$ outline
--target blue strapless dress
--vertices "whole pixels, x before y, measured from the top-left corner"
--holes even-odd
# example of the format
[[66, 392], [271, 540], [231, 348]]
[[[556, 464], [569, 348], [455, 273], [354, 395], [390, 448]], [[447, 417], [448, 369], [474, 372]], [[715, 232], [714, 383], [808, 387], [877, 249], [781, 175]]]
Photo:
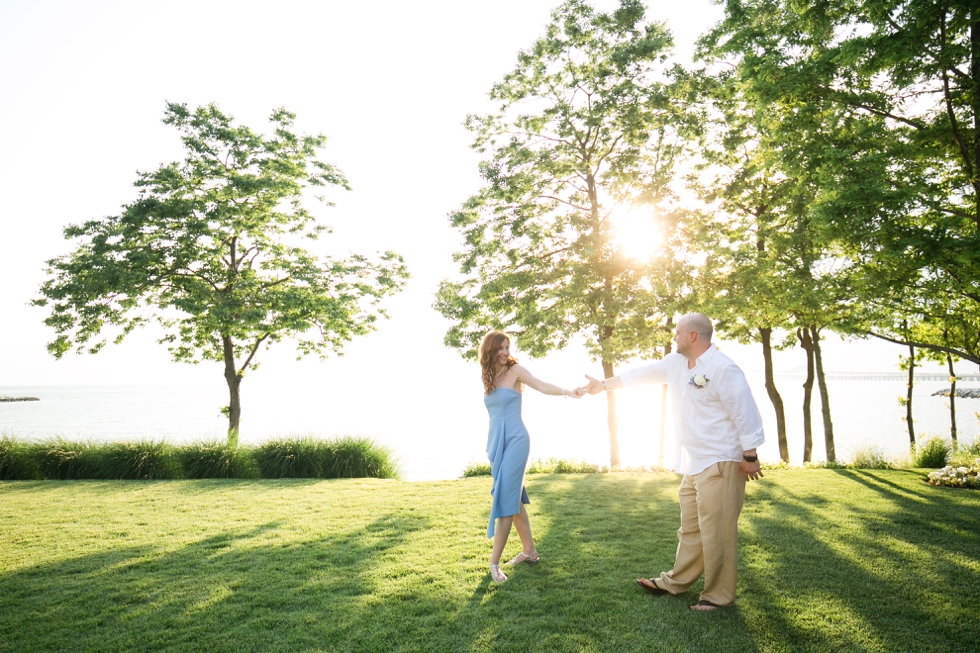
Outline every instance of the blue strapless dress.
[[494, 523], [497, 518], [519, 514], [521, 503], [530, 504], [523, 482], [530, 446], [529, 435], [521, 418], [522, 393], [504, 388], [496, 388], [483, 398], [489, 414], [490, 422], [487, 447], [488, 458], [491, 463], [492, 487], [492, 506], [487, 531], [488, 538], [494, 537]]

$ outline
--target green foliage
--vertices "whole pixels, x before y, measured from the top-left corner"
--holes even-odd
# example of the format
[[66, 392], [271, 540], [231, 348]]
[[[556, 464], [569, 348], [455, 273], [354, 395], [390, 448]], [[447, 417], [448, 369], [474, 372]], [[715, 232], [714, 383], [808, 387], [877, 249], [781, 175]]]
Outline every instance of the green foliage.
[[257, 478], [261, 476], [254, 454], [254, 448], [242, 445], [233, 446], [217, 441], [203, 441], [176, 446], [176, 455], [180, 461], [186, 478], [190, 479]]
[[73, 349], [95, 353], [106, 344], [103, 332], [111, 327], [118, 343], [135, 328], [153, 319], [166, 330], [163, 339], [175, 361], [213, 361], [222, 363], [229, 388], [229, 443], [236, 442], [240, 416], [239, 385], [246, 372], [255, 367], [257, 350], [287, 338], [295, 338], [299, 355], [338, 353], [351, 338], [370, 332], [384, 311], [376, 308], [380, 299], [400, 290], [408, 274], [400, 256], [388, 250], [375, 263], [358, 254], [345, 258], [317, 257], [299, 245], [327, 231], [301, 203], [305, 187], [349, 186], [340, 171], [316, 158], [326, 137], [297, 135], [291, 130], [296, 116], [281, 108], [271, 114], [273, 136], [265, 137], [236, 124], [213, 104], [190, 111], [185, 105], [168, 103], [163, 121], [180, 131], [187, 158], [139, 175], [135, 184], [141, 194], [118, 215], [66, 227], [64, 236], [77, 242], [74, 252], [48, 261], [50, 278], [43, 284], [35, 304], [52, 309], [45, 323], [57, 332], [48, 349], [56, 358]]
[[368, 478], [398, 479], [398, 464], [390, 449], [364, 437], [345, 436], [329, 440], [329, 454], [324, 456], [321, 470], [322, 478]]
[[804, 210], [815, 226], [839, 248], [821, 269], [841, 278], [839, 287], [856, 299], [833, 328], [910, 344], [980, 363], [980, 296], [976, 292], [980, 243], [980, 174], [980, 81], [976, 64], [976, 3], [927, 0], [911, 3], [898, 0], [833, 0], [801, 10], [799, 3], [779, 0], [755, 0], [727, 4], [725, 19], [702, 40], [703, 51], [732, 67], [728, 87], [758, 99], [775, 121], [770, 126], [780, 165], [788, 180], [809, 179], [812, 189], [805, 197]]
[[65, 480], [94, 479], [100, 477], [101, 457], [98, 445], [91, 441], [72, 441], [59, 437], [51, 441], [34, 443], [30, 447], [31, 453], [35, 460], [41, 477], [50, 480]]
[[489, 462], [470, 461], [463, 470], [462, 477], [491, 476], [491, 466]]
[[36, 458], [29, 443], [14, 438], [6, 434], [0, 437], [0, 480], [32, 480], [41, 478], [41, 473], [38, 467]]
[[854, 469], [892, 469], [896, 466], [885, 455], [880, 446], [870, 445], [857, 449], [854, 453], [848, 467]]
[[560, 459], [552, 457], [544, 460], [538, 459], [531, 460], [527, 468], [527, 474], [543, 474], [554, 473], [577, 474], [587, 473], [588, 474], [607, 472], [611, 470], [605, 466], [592, 463], [582, 460], [581, 461]]
[[226, 443], [211, 441], [174, 445], [161, 441], [110, 442], [72, 441], [61, 438], [46, 441], [26, 442], [5, 435], [0, 440], [0, 480], [69, 480], [90, 479], [113, 480], [173, 479], [336, 478], [398, 478], [398, 465], [390, 450], [367, 438], [346, 436], [326, 440], [305, 436], [278, 439], [256, 446], [233, 446]]
[[[660, 472], [667, 471], [649, 467], [623, 468], [611, 468], [607, 466], [589, 462], [584, 460], [570, 460], [551, 457], [547, 459], [534, 459], [530, 460], [526, 469], [526, 474], [585, 474], [608, 473], [613, 471], [633, 473], [646, 472]], [[486, 476], [491, 476], [491, 467], [489, 463], [473, 461], [468, 463], [462, 474], [463, 477]]]
[[[491, 328], [505, 328], [519, 338], [521, 348], [535, 357], [565, 346], [576, 333], [584, 336], [589, 354], [608, 365], [653, 353], [654, 348], [669, 342], [670, 330], [665, 325], [689, 277], [682, 259], [674, 256], [675, 216], [669, 209], [674, 165], [683, 152], [678, 134], [690, 121], [681, 102], [675, 102], [667, 79], [677, 71], [665, 63], [673, 41], [663, 24], [644, 21], [644, 7], [638, 0], [621, 0], [619, 8], [609, 14], [597, 12], [587, 2], [568, 0], [555, 10], [543, 36], [518, 55], [517, 66], [492, 88], [490, 96], [499, 105], [493, 114], [468, 116], [466, 126], [476, 136], [472, 147], [488, 157], [479, 165], [485, 186], [449, 216], [452, 226], [460, 231], [466, 243], [455, 256], [462, 278], [441, 282], [434, 307], [452, 322], [444, 342], [472, 359], [482, 336]], [[660, 229], [664, 246], [649, 255], [632, 255], [617, 237], [621, 214], [632, 208], [650, 229]], [[653, 216], [661, 208], [660, 224]]]
[[141, 440], [134, 442], [109, 442], [97, 447], [98, 455], [97, 478], [137, 480], [142, 479], [172, 479], [184, 477], [181, 463], [174, 446], [162, 441], [153, 441]]
[[980, 436], [967, 445], [961, 442], [958, 449], [951, 455], [950, 464], [958, 467], [966, 465], [972, 465], [976, 458], [980, 457]]
[[760, 468], [764, 470], [789, 469], [790, 467], [789, 462], [782, 460], [776, 461], [760, 460]]
[[254, 454], [263, 478], [359, 478], [364, 477], [397, 478], [397, 468], [388, 449], [367, 438], [349, 436], [331, 440], [322, 440], [308, 435], [271, 440], [256, 447]]
[[806, 469], [847, 469], [848, 465], [846, 463], [839, 461], [828, 461], [823, 460], [819, 461], [806, 461], [803, 466]]
[[913, 464], [919, 468], [941, 468], [947, 465], [950, 459], [952, 452], [952, 446], [950, 442], [939, 437], [933, 437], [926, 439], [920, 438], [913, 455]]

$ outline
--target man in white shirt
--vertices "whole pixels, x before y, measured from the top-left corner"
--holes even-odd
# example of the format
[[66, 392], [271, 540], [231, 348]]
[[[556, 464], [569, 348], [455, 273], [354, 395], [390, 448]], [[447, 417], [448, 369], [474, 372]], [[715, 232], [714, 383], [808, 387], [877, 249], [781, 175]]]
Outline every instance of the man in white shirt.
[[595, 394], [641, 383], [669, 384], [672, 394], [676, 436], [675, 471], [684, 475], [678, 494], [681, 511], [681, 525], [674, 569], [651, 579], [640, 578], [637, 582], [646, 590], [655, 594], [681, 594], [703, 574], [705, 579], [699, 602], [691, 609], [705, 611], [734, 603], [737, 569], [737, 521], [744, 499], [746, 478], [752, 480], [762, 477], [756, 450], [764, 441], [761, 417], [743, 373], [734, 362], [711, 345], [712, 325], [705, 315], [694, 313], [682, 317], [678, 322], [674, 339], [676, 351], [659, 360], [602, 381], [587, 376], [589, 384], [579, 389], [579, 394]]

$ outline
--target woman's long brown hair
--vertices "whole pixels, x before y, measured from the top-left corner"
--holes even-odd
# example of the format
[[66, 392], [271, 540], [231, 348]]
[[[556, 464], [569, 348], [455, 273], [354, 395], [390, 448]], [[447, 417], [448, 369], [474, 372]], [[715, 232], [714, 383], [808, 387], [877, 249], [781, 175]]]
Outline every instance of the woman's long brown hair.
[[[502, 332], [494, 330], [488, 333], [484, 338], [480, 346], [480, 359], [482, 370], [482, 378], [486, 396], [495, 388], [495, 383], [494, 366], [497, 359], [497, 355], [500, 348], [504, 342], [510, 343], [510, 338]], [[509, 357], [505, 367], [509, 368], [518, 363], [513, 357]]]

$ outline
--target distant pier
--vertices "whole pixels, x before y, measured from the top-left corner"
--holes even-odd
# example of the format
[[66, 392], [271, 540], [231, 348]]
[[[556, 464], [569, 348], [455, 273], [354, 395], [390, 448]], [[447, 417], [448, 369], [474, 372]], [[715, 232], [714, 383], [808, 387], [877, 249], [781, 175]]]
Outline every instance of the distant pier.
[[[826, 372], [824, 377], [828, 380], [841, 381], [898, 381], [905, 382], [908, 378], [907, 372]], [[914, 373], [914, 381], [949, 381], [949, 374], [939, 373]], [[799, 373], [778, 374], [774, 375], [779, 379], [798, 380], [804, 380], [807, 375]], [[956, 375], [956, 381], [980, 381], [980, 373]]]

